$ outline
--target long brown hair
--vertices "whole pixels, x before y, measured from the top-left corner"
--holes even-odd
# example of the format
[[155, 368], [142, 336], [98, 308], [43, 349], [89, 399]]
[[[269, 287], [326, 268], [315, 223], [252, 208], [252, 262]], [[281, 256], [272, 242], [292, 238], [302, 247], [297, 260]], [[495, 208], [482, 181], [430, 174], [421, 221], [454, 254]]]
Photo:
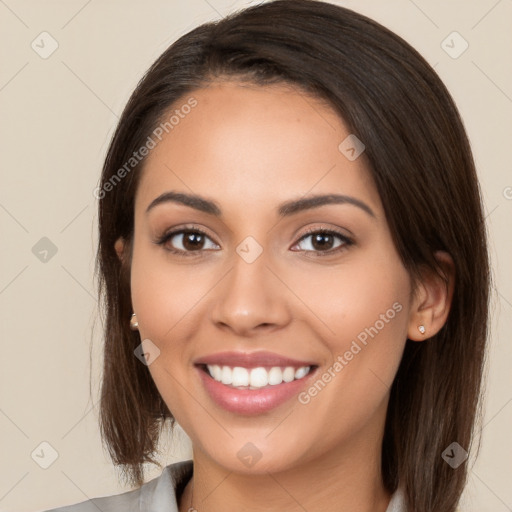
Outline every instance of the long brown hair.
[[224, 19], [199, 26], [176, 41], [152, 65], [128, 101], [108, 150], [99, 187], [99, 244], [96, 263], [105, 318], [103, 374], [100, 413], [101, 435], [114, 462], [125, 470], [132, 484], [143, 484], [143, 462], [154, 462], [159, 437], [168, 419], [172, 427], [174, 419], [159, 394], [147, 368], [133, 355], [141, 337], [128, 328], [131, 312], [129, 260], [121, 264], [113, 245], [122, 236], [130, 246], [133, 234], [135, 194], [144, 159], [118, 176], [119, 172], [178, 101], [221, 76], [257, 84], [286, 83], [326, 101], [362, 141], [397, 250], [413, 279], [426, 267], [439, 272], [434, 255], [438, 249], [450, 253], [456, 268], [455, 289], [449, 318], [439, 334], [422, 343], [406, 342], [405, 352], [391, 390], [382, 451], [382, 473], [385, 486], [391, 493], [400, 485], [404, 490], [408, 509], [417, 512], [453, 512], [468, 478], [466, 463], [454, 470], [440, 455], [454, 441], [469, 451], [478, 417], [488, 323], [489, 268], [485, 228], [478, 182], [469, 142], [453, 99], [433, 69], [408, 43], [378, 23], [348, 9], [315, 0], [276, 0], [231, 14]]

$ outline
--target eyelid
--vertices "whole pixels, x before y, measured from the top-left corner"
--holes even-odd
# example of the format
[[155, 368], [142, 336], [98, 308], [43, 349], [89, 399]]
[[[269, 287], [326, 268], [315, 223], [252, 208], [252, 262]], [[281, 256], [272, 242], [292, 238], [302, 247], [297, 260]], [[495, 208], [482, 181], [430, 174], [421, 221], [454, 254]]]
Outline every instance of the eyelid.
[[[352, 233], [348, 234], [343, 233], [340, 228], [329, 227], [321, 225], [321, 226], [310, 227], [306, 228], [298, 240], [302, 240], [306, 236], [320, 232], [332, 233], [338, 235], [343, 238], [350, 239], [353, 237]], [[349, 230], [344, 230], [347, 231]]]
[[218, 245], [221, 245], [216, 242], [214, 238], [206, 229], [194, 224], [186, 224], [184, 225], [179, 225], [175, 227], [164, 230], [161, 234], [156, 236], [157, 240], [159, 240], [185, 232], [198, 232], [208, 237]]
[[[309, 234], [314, 233], [320, 231], [327, 231], [332, 232], [338, 234], [343, 237], [350, 239], [355, 239], [355, 234], [349, 229], [345, 227], [332, 226], [327, 223], [323, 222], [319, 222], [311, 228], [311, 226], [306, 228], [301, 236], [305, 234]], [[300, 233], [300, 229], [298, 232]]]

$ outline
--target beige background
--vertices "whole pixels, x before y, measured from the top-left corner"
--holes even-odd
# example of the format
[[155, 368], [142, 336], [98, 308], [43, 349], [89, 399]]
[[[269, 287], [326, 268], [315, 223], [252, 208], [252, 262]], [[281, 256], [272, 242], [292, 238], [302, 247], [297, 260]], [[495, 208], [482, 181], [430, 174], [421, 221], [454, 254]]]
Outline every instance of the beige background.
[[[96, 239], [97, 201], [93, 196], [108, 143], [124, 104], [144, 71], [170, 43], [202, 22], [216, 19], [253, 2], [218, 0], [165, 1], [89, 0], [56, 1], [0, 0], [0, 140], [1, 160], [0, 221], [2, 241], [0, 247], [0, 326], [2, 343], [0, 413], [1, 436], [0, 507], [2, 511], [35, 511], [128, 490], [118, 484], [115, 471], [101, 447], [97, 423], [97, 412], [100, 336], [93, 269]], [[510, 221], [512, 214], [512, 180], [510, 153], [512, 129], [511, 0], [435, 1], [420, 0], [364, 1], [336, 1], [372, 17], [408, 40], [435, 68], [452, 93], [461, 112], [473, 146], [483, 190], [491, 243], [495, 282], [487, 400], [481, 454], [471, 473], [461, 510], [467, 512], [512, 511], [512, 444], [510, 437], [512, 422], [511, 350], [512, 300]], [[162, 464], [189, 457], [191, 451], [184, 434], [163, 444]], [[455, 30], [470, 44], [467, 50], [456, 59], [447, 54], [441, 42]], [[58, 250], [43, 263], [31, 250], [42, 237], [48, 237]], [[45, 60], [31, 48], [45, 37], [45, 50], [51, 49], [49, 36], [37, 36], [45, 30], [58, 42], [58, 49]], [[59, 457], [45, 470], [30, 457], [33, 452], [46, 455], [34, 459], [48, 462], [53, 449]], [[89, 346], [93, 341], [93, 390], [89, 400]], [[461, 49], [462, 40], [454, 39], [452, 52]], [[159, 468], [153, 468], [150, 478], [160, 475]]]

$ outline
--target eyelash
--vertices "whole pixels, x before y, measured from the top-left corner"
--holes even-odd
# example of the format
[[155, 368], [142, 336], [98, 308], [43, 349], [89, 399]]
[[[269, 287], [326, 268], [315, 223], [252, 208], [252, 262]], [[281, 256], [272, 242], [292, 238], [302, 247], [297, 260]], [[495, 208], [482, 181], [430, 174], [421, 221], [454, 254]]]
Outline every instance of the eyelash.
[[[310, 253], [314, 253], [314, 257], [324, 257], [333, 255], [345, 250], [354, 244], [353, 240], [340, 232], [331, 229], [319, 228], [309, 228], [299, 239], [294, 245], [296, 245], [310, 236], [315, 234], [332, 235], [339, 238], [344, 243], [334, 249], [323, 251], [302, 250], [302, 252]], [[181, 228], [171, 231], [165, 233], [157, 239], [154, 243], [162, 246], [176, 235], [188, 233], [200, 234], [210, 239], [212, 238], [203, 230], [194, 226], [186, 226]], [[185, 251], [173, 248], [165, 248], [166, 251], [181, 257], [195, 257], [195, 256], [205, 250], [201, 249], [195, 251]]]

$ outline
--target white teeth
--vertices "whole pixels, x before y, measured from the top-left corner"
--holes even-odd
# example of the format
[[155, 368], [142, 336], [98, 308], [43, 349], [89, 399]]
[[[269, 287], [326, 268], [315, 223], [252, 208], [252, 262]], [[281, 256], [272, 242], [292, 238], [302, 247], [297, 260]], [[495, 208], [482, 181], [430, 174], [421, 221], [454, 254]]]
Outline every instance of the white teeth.
[[208, 371], [213, 379], [226, 385], [251, 389], [258, 389], [270, 385], [278, 385], [283, 382], [287, 383], [305, 377], [311, 370], [311, 366], [306, 366], [295, 369], [294, 367], [273, 367], [269, 369], [262, 367], [249, 369], [242, 367], [234, 367], [214, 365], [207, 365]]
[[269, 375], [265, 368], [260, 367], [251, 369], [250, 374], [250, 386], [254, 387], [259, 388], [266, 386], [269, 382]]
[[[215, 379], [215, 380], [222, 381], [223, 371], [221, 367], [217, 365], [216, 364], [213, 368], [213, 375]], [[229, 367], [228, 370], [230, 370]]]
[[243, 386], [249, 386], [249, 373], [247, 369], [242, 367], [235, 367], [232, 371], [232, 384], [234, 387]]
[[295, 377], [295, 371], [293, 367], [286, 367], [284, 371], [283, 372], [283, 381], [288, 383], [293, 381]]
[[268, 373], [268, 382], [270, 385], [274, 385], [281, 384], [283, 379], [282, 378], [282, 371], [280, 367], [272, 367]]
[[294, 374], [295, 379], [300, 379], [304, 377], [309, 371], [309, 367], [303, 367], [299, 368], [295, 371], [295, 376]]
[[[209, 365], [208, 368], [210, 371], [210, 375], [216, 380], [223, 383], [223, 384], [230, 385], [232, 382], [232, 372], [231, 368], [226, 366], [222, 367], [221, 371], [220, 380], [218, 377], [219, 373], [218, 369], [217, 372], [216, 370], [217, 376], [215, 376], [215, 372], [213, 372], [213, 375]], [[220, 369], [220, 367], [216, 365], [213, 366], [215, 366]]]

